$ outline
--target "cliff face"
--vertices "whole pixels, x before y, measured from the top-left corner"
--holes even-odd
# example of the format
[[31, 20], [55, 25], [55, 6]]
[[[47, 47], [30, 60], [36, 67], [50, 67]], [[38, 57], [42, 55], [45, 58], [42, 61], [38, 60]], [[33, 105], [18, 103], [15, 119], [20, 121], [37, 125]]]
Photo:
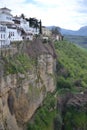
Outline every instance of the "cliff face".
[[[0, 78], [0, 130], [6, 130], [4, 129], [13, 130], [23, 130], [23, 127], [26, 122], [31, 118], [37, 108], [41, 105], [44, 98], [46, 97], [48, 91], [49, 92], [53, 92], [55, 88], [54, 79], [55, 58], [54, 49], [52, 45], [53, 44], [43, 45], [41, 42], [39, 45], [39, 41], [35, 41], [32, 43], [23, 50], [24, 52], [28, 52], [26, 53], [33, 58], [37, 58], [37, 66], [33, 66], [35, 67], [31, 70], [30, 70], [25, 74], [20, 73], [14, 74], [10, 74], [5, 76], [1, 75]], [[38, 49], [39, 48], [41, 49]]]
[[84, 91], [83, 91], [79, 93], [73, 93], [69, 91], [68, 90], [65, 94], [61, 95], [58, 96], [57, 109], [59, 114], [57, 115], [54, 123], [55, 127], [55, 130], [57, 130], [57, 127], [60, 130], [85, 130], [87, 129], [87, 90], [86, 90]]

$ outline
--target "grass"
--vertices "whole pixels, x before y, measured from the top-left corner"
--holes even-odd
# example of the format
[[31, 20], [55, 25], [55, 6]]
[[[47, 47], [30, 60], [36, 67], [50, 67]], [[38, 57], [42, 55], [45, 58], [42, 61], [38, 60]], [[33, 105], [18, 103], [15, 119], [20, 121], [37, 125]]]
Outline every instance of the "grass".
[[13, 57], [4, 57], [5, 67], [5, 73], [6, 75], [11, 74], [21, 73], [26, 74], [24, 73], [28, 72], [31, 68], [32, 70], [35, 63], [34, 60], [30, 58], [27, 54], [19, 54]]

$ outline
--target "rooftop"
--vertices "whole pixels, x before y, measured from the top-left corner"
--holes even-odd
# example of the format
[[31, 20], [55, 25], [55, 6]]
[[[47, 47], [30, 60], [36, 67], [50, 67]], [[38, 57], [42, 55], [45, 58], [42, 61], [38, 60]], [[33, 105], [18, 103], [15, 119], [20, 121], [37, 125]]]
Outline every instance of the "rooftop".
[[11, 10], [5, 7], [1, 8], [0, 9], [1, 10], [6, 10], [11, 11]]

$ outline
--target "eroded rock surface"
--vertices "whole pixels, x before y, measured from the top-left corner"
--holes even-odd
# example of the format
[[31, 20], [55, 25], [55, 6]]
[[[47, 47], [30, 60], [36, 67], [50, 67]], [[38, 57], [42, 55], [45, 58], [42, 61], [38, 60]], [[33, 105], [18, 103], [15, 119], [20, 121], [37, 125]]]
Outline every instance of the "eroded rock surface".
[[55, 59], [56, 54], [55, 56], [53, 45], [47, 44], [49, 45], [42, 45], [44, 44], [37, 40], [28, 45], [24, 48], [22, 48], [23, 50], [21, 51], [23, 51], [33, 58], [37, 58], [37, 66], [34, 66], [34, 68], [25, 74], [17, 73], [19, 74], [11, 74], [7, 75], [7, 76], [2, 74], [0, 77], [0, 130], [2, 129], [3, 130], [7, 129], [10, 130], [23, 130], [23, 127], [26, 122], [30, 119], [36, 110], [42, 103], [47, 94], [47, 92], [53, 92], [55, 88], [54, 80], [53, 76], [54, 78]]

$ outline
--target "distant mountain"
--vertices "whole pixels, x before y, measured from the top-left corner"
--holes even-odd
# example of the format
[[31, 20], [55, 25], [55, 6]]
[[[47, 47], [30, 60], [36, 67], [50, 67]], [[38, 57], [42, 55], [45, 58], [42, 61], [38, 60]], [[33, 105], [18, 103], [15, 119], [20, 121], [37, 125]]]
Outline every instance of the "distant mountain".
[[[60, 28], [61, 33], [64, 35], [72, 35], [83, 36], [87, 36], [87, 26], [83, 26], [85, 27], [81, 27], [79, 30], [75, 31], [62, 28]], [[56, 26], [50, 26], [47, 28], [51, 29], [55, 27], [58, 27]]]

